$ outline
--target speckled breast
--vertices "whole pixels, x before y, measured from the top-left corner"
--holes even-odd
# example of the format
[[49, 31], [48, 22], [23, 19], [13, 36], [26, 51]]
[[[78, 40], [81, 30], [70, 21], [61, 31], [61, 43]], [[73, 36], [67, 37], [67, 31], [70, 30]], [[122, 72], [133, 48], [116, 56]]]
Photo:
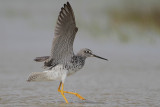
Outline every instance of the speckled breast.
[[74, 56], [74, 59], [73, 57], [71, 62], [66, 65], [68, 65], [67, 70], [68, 68], [68, 75], [70, 75], [81, 69], [82, 69], [83, 65], [84, 67], [85, 60], [80, 57], [76, 56]]

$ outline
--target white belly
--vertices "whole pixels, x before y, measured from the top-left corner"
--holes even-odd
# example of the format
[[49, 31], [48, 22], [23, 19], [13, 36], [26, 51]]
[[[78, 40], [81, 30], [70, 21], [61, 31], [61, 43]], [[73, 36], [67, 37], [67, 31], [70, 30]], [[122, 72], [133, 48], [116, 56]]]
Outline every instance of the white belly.
[[63, 65], [57, 65], [57, 66], [52, 68], [51, 70], [44, 71], [42, 72], [46, 72], [46, 74], [49, 80], [63, 80], [64, 76], [65, 78], [68, 72], [68, 70], [64, 69], [63, 70]]
[[59, 80], [63, 82], [64, 82], [65, 79], [67, 75], [68, 71], [68, 70], [63, 69], [63, 66], [61, 65], [57, 65], [57, 66], [51, 69], [52, 70], [48, 70], [41, 72], [35, 72], [31, 73], [27, 81], [31, 82], [36, 81], [50, 81]]
[[69, 70], [63, 68], [65, 67], [62, 65], [58, 65], [54, 67], [50, 70], [48, 70], [41, 72], [34, 72], [30, 74], [28, 81], [50, 81], [59, 80], [63, 82], [64, 83], [66, 76], [72, 75], [73, 74], [81, 68], [74, 68], [74, 67]]

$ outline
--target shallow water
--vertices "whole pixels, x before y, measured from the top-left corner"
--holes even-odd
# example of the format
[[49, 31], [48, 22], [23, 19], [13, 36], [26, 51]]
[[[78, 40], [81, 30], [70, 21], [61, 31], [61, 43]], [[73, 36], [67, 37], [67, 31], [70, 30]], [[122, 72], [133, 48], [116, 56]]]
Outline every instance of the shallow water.
[[[72, 1], [72, 3], [76, 12], [81, 11], [76, 13], [79, 30], [74, 43], [75, 54], [80, 48], [88, 48], [98, 55], [109, 59], [109, 62], [94, 58], [87, 58], [84, 68], [75, 74], [67, 78], [64, 85], [64, 90], [76, 92], [88, 100], [82, 101], [73, 95], [65, 94], [70, 104], [66, 104], [62, 96], [57, 90], [59, 85], [59, 81], [47, 82], [35, 82], [31, 83], [25, 82], [31, 72], [39, 72], [43, 71], [41, 63], [37, 63], [32, 60], [37, 56], [49, 55], [50, 51], [51, 43], [53, 36], [53, 26], [58, 14], [60, 5], [59, 1], [54, 2], [49, 0], [46, 2], [41, 1], [39, 5], [35, 2], [18, 2], [18, 5], [15, 1], [13, 4], [6, 1], [0, 7], [0, 12], [2, 16], [0, 18], [0, 69], [0, 107], [21, 106], [39, 107], [50, 106], [79, 106], [126, 107], [159, 107], [160, 105], [160, 57], [160, 43], [148, 43], [144, 40], [148, 40], [152, 36], [156, 41], [160, 41], [158, 33], [151, 30], [136, 32], [135, 29], [129, 30], [123, 30], [130, 34], [134, 39], [134, 35], [143, 35], [144, 37], [139, 37], [128, 43], [123, 43], [117, 42], [118, 37], [116, 39], [117, 32], [113, 32], [100, 37], [94, 37], [90, 36], [90, 29], [83, 28], [84, 25], [79, 22], [88, 20], [93, 14], [89, 14], [93, 8], [98, 9], [102, 3], [98, 3], [97, 8], [93, 2], [91, 6], [86, 6], [86, 8], [80, 8], [86, 1], [80, 2], [81, 5], [77, 2]], [[102, 16], [100, 22], [106, 21], [106, 19]], [[100, 27], [107, 29], [108, 24]], [[99, 17], [95, 18], [91, 21], [97, 20], [98, 24]], [[123, 26], [123, 28], [128, 28], [128, 26]], [[65, 3], [62, 0], [61, 4]], [[29, 4], [32, 7], [28, 7]], [[86, 14], [85, 10], [88, 10]], [[96, 16], [101, 16], [100, 14]]]

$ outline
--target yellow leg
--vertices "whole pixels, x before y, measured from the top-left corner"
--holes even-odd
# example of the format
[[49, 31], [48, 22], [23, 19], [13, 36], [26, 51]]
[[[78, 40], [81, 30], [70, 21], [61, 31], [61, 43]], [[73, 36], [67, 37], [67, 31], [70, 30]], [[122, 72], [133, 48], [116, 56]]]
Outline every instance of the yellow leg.
[[58, 92], [61, 92], [60, 88], [62, 83], [61, 81], [58, 89]]
[[[77, 93], [64, 91], [63, 90], [64, 85], [61, 81], [58, 89], [58, 92], [62, 92], [61, 93], [67, 104], [68, 102], [65, 96], [64, 97], [64, 93], [72, 94], [78, 97], [79, 99], [84, 100], [86, 100], [84, 98]], [[60, 88], [62, 84], [62, 89], [60, 89]]]
[[[61, 81], [58, 89], [58, 92], [62, 92], [61, 93], [66, 102], [67, 104], [68, 102], [65, 96], [64, 97], [64, 93], [63, 89], [64, 85]], [[62, 85], [62, 89], [60, 91], [61, 83]]]
[[79, 99], [84, 100], [86, 99], [84, 98], [77, 93], [72, 92], [62, 91], [65, 93], [72, 94], [78, 97]]
[[61, 93], [67, 104], [68, 102], [65, 96], [64, 95], [64, 91], [63, 90], [64, 84], [62, 82], [62, 86]]

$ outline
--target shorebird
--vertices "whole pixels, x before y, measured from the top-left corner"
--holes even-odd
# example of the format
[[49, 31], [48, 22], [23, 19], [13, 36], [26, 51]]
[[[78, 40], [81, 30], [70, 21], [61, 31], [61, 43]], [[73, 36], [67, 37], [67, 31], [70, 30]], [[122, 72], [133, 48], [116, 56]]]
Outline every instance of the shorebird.
[[76, 26], [75, 18], [74, 13], [71, 6], [69, 2], [67, 2], [61, 9], [61, 10], [58, 17], [57, 23], [55, 28], [53, 41], [51, 51], [51, 55], [49, 56], [36, 57], [34, 60], [38, 62], [44, 62], [44, 67], [46, 70], [42, 72], [35, 72], [31, 73], [27, 81], [29, 82], [38, 81], [49, 81], [60, 80], [60, 84], [58, 88], [58, 92], [60, 92], [65, 100], [66, 103], [69, 103], [68, 102], [64, 94], [65, 93], [72, 94], [78, 97], [79, 99], [84, 100], [86, 99], [84, 98], [77, 93], [65, 91], [63, 90], [64, 88], [64, 84], [66, 77], [74, 73], [79, 70], [84, 66], [86, 58], [89, 57], [96, 57], [104, 60], [108, 60], [105, 58], [103, 58], [94, 54], [93, 54], [91, 50], [86, 48], [82, 49], [76, 54], [74, 54], [73, 49], [73, 43], [75, 38], [76, 32], [77, 34], [78, 29]]

